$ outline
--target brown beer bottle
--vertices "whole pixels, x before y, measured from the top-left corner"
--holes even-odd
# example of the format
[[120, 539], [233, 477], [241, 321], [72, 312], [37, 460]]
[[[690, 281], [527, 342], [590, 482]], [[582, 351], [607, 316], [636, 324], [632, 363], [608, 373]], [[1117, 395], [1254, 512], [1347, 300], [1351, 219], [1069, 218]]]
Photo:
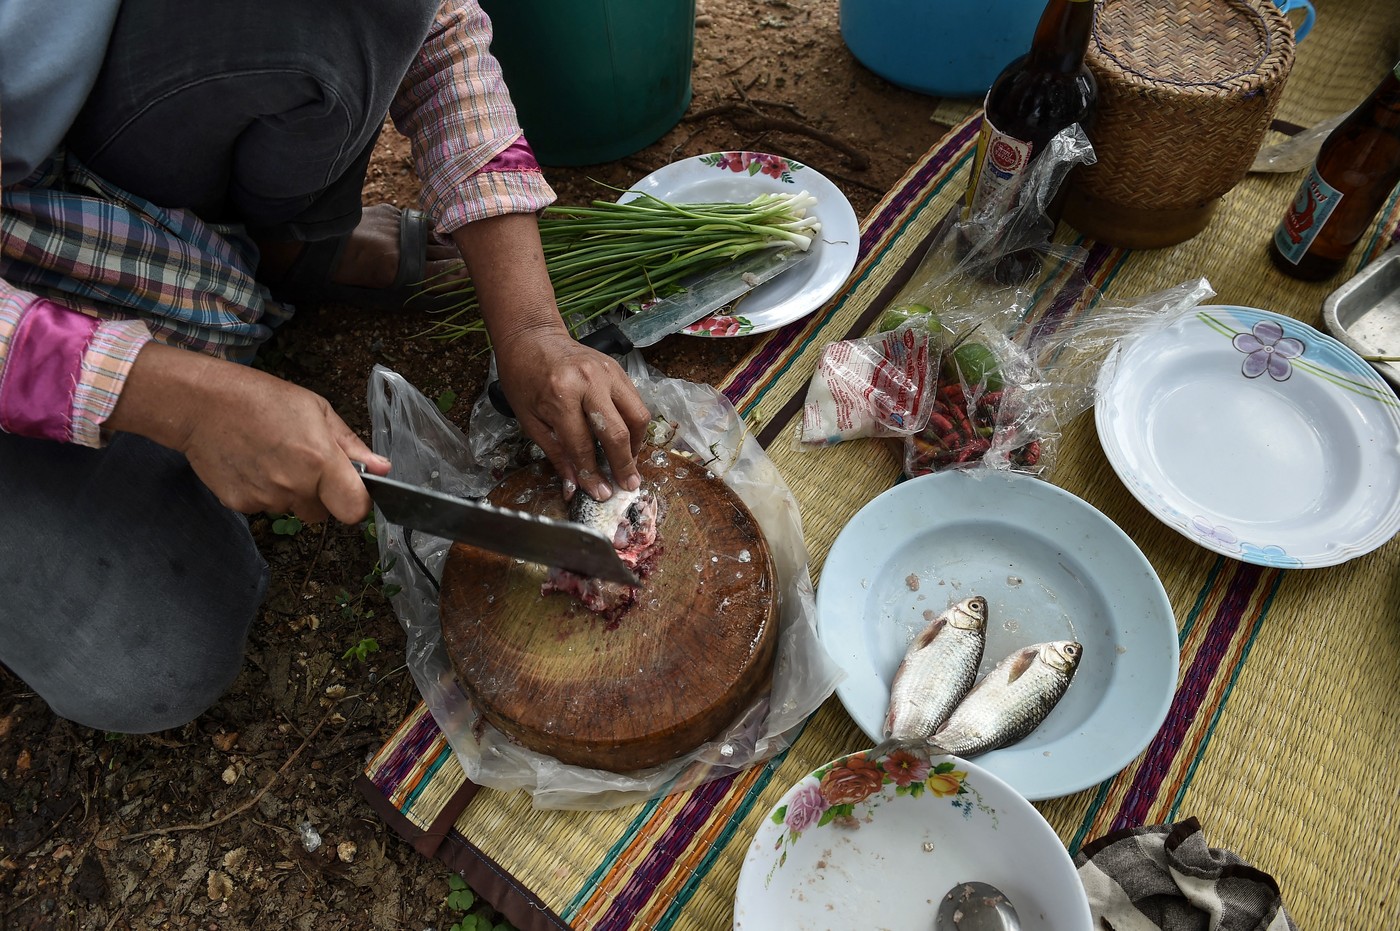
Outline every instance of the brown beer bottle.
[[1270, 251], [1274, 264], [1287, 275], [1306, 280], [1322, 280], [1337, 274], [1400, 179], [1400, 62], [1369, 97], [1328, 135], [1273, 238]]
[[[984, 104], [985, 117], [978, 143], [965, 203], [965, 216], [971, 216], [996, 206], [1007, 210], [1013, 205], [1030, 163], [1042, 152], [1056, 133], [1077, 122], [1089, 133], [1097, 97], [1097, 84], [1084, 62], [1094, 18], [1093, 0], [1049, 0], [1036, 28], [1029, 52], [1010, 63], [993, 82]], [[1061, 197], [1057, 196], [1052, 204], [1052, 221], [1058, 222]]]

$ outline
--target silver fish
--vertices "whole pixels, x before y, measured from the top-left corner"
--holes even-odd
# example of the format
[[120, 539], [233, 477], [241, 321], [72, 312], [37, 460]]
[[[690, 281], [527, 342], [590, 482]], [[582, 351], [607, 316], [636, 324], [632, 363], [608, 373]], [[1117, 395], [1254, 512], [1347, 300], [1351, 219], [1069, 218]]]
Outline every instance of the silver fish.
[[[592, 527], [610, 538], [622, 561], [642, 579], [652, 570], [658, 551], [658, 498], [648, 486], [643, 485], [638, 491], [631, 491], [618, 487], [606, 501], [599, 501], [578, 488], [567, 506], [570, 521]], [[579, 601], [586, 609], [614, 621], [639, 599], [639, 587], [592, 578], [586, 578], [555, 566], [549, 572], [540, 589], [542, 596], [558, 592], [567, 594]]]
[[644, 485], [635, 492], [616, 486], [610, 498], [600, 502], [579, 488], [569, 501], [568, 516], [571, 521], [592, 527], [612, 539], [615, 548], [622, 552], [634, 547], [644, 547], [654, 542], [657, 522], [657, 501], [651, 490]]
[[988, 602], [980, 596], [972, 596], [952, 605], [931, 621], [911, 643], [894, 677], [884, 728], [885, 737], [897, 740], [925, 738], [936, 731], [973, 686], [984, 649]]
[[1082, 645], [1074, 641], [1050, 641], [1021, 648], [1000, 661], [968, 694], [940, 729], [929, 739], [929, 743], [950, 754], [969, 757], [1004, 747], [1024, 738], [1040, 724], [1064, 695], [1078, 667], [1082, 653]]

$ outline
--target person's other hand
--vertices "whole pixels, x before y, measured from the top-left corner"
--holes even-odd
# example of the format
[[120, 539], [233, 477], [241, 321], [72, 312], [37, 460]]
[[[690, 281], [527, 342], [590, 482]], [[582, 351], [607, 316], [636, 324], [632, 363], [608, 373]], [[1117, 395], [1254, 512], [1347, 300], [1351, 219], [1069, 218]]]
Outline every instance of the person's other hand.
[[651, 416], [621, 365], [611, 357], [579, 344], [561, 325], [513, 332], [495, 345], [498, 378], [524, 433], [539, 445], [561, 477], [567, 499], [578, 486], [597, 499], [609, 497], [612, 491], [597, 461], [595, 439], [601, 448], [615, 483], [632, 491], [641, 485], [636, 458], [642, 446]]
[[389, 461], [373, 453], [321, 396], [258, 370], [151, 342], [141, 351], [107, 427], [137, 433], [185, 454], [194, 470], [225, 506], [246, 513], [289, 513], [309, 522], [332, 516], [349, 524], [365, 519], [370, 509], [370, 498], [351, 460], [360, 460], [375, 474], [388, 474]]
[[563, 480], [566, 499], [577, 486], [599, 500], [610, 496], [612, 490], [598, 466], [594, 440], [600, 444], [615, 483], [632, 490], [641, 483], [635, 458], [643, 443], [650, 414], [618, 361], [574, 341], [559, 314], [534, 214], [490, 216], [467, 224], [451, 233], [467, 265], [496, 357], [499, 381], [524, 433], [541, 447]]

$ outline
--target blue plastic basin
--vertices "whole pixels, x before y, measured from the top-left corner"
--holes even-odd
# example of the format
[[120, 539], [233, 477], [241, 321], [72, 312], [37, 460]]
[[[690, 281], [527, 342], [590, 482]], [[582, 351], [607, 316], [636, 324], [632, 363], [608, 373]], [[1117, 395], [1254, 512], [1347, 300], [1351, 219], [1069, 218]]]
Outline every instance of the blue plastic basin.
[[839, 10], [841, 37], [855, 58], [876, 74], [900, 87], [933, 96], [982, 98], [1005, 65], [1027, 51], [1046, 0], [841, 0]]

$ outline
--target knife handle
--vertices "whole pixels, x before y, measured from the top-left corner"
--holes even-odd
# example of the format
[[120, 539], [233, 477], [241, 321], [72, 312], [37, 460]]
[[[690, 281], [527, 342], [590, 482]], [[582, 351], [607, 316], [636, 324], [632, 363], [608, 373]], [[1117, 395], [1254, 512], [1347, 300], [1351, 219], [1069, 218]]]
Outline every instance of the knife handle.
[[[609, 324], [587, 334], [578, 341], [582, 344], [605, 354], [618, 356], [626, 354], [634, 348], [634, 344], [616, 324]], [[487, 386], [487, 393], [490, 404], [505, 417], [514, 417], [513, 409], [507, 400], [498, 380], [494, 380]]]
[[579, 340], [580, 343], [603, 353], [616, 356], [624, 355], [634, 349], [634, 344], [617, 324], [609, 324], [587, 334]]
[[498, 380], [494, 380], [487, 386], [487, 395], [492, 406], [502, 415], [509, 418], [514, 418], [513, 409], [506, 398]]

